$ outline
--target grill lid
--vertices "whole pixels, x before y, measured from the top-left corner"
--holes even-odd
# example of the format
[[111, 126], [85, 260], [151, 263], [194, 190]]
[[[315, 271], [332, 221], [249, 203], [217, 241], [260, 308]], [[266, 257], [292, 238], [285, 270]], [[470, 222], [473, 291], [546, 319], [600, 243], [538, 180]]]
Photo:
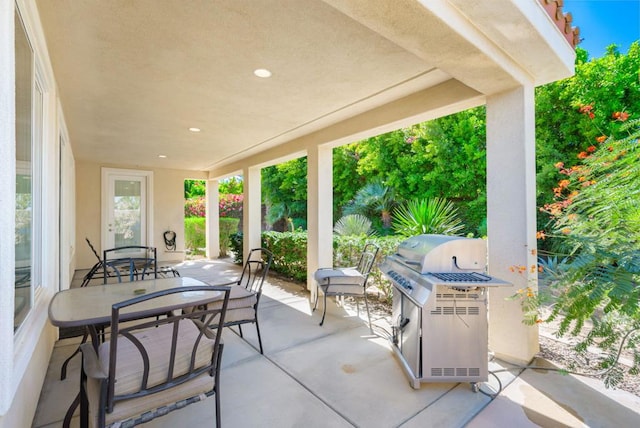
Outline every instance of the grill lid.
[[486, 268], [487, 249], [485, 240], [452, 236], [429, 234], [424, 234], [408, 238], [400, 244], [395, 255], [391, 256], [394, 261], [400, 263], [421, 274], [432, 272], [484, 272]]

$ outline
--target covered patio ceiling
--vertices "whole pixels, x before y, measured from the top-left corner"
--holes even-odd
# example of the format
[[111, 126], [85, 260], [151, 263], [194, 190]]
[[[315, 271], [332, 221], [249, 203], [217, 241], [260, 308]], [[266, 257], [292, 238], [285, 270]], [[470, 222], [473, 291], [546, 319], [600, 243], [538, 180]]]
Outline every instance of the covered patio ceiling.
[[[560, 30], [546, 8], [551, 1], [494, 0], [486, 2], [463, 0], [400, 0], [372, 2], [365, 0], [225, 0], [186, 2], [182, 0], [112, 0], [108, 1], [36, 0], [59, 92], [75, 160], [149, 168], [171, 168], [206, 171], [241, 164], [245, 158], [363, 115], [397, 111], [399, 118], [422, 120], [484, 103], [484, 97], [527, 83], [538, 85], [572, 74], [571, 43], [558, 43]], [[254, 70], [265, 67], [274, 74], [269, 78], [255, 77]], [[377, 132], [392, 124], [393, 120], [376, 119]], [[190, 127], [201, 128], [201, 133], [189, 132]]]

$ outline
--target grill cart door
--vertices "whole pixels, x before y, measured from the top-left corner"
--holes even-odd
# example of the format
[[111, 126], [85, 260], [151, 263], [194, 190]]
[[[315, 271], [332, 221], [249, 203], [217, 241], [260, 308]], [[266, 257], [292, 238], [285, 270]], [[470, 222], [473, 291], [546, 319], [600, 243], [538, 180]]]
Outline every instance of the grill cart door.
[[421, 308], [414, 303], [402, 293], [393, 292], [393, 341], [404, 357], [409, 369], [415, 378], [421, 378], [421, 336], [422, 314]]

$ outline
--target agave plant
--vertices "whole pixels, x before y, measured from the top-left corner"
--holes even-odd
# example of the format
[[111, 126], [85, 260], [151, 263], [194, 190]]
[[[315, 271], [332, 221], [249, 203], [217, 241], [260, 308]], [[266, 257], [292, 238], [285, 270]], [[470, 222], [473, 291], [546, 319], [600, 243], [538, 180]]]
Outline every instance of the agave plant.
[[375, 234], [371, 229], [372, 222], [363, 215], [357, 214], [345, 215], [337, 221], [334, 227], [334, 231], [337, 235], [344, 236], [367, 236]]
[[462, 222], [458, 217], [457, 208], [449, 201], [444, 198], [437, 198], [418, 199], [412, 200], [397, 208], [394, 212], [393, 228], [396, 233], [407, 237], [422, 234], [437, 234], [456, 235], [462, 230], [464, 226]]

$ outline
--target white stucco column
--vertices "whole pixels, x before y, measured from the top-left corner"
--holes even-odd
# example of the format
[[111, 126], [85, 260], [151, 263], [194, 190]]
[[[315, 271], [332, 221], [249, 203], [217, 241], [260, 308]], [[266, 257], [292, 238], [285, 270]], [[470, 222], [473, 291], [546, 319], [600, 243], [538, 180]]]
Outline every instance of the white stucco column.
[[[511, 301], [504, 299], [529, 285], [537, 292], [536, 217], [535, 135], [535, 107], [533, 86], [525, 86], [487, 98], [487, 177], [489, 272], [514, 284], [513, 288], [502, 288], [489, 291], [489, 345], [498, 357], [507, 361], [522, 363], [530, 361], [539, 348], [537, 326], [527, 326], [522, 323], [523, 315], [519, 301]], [[512, 272], [510, 268], [516, 266], [525, 266], [524, 273]]]
[[243, 260], [247, 260], [250, 249], [261, 247], [261, 169], [260, 167], [245, 167], [243, 171], [244, 180], [243, 185], [244, 194], [243, 199]]
[[316, 285], [313, 279], [313, 273], [320, 267], [331, 267], [333, 262], [333, 185], [332, 148], [325, 146], [313, 146], [308, 151], [307, 166], [308, 170], [307, 209], [307, 225], [308, 231], [307, 246], [307, 287], [311, 292], [311, 301], [314, 301], [317, 293]]
[[219, 225], [219, 180], [207, 180], [206, 185], [206, 254], [208, 259], [218, 258], [220, 254]]

